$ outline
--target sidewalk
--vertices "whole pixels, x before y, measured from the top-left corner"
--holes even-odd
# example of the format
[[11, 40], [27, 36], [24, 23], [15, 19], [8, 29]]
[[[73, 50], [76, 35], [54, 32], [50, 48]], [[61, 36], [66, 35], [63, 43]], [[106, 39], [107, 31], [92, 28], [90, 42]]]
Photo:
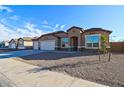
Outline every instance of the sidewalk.
[[5, 80], [7, 81], [3, 82], [2, 80], [3, 85], [5, 86], [4, 82], [5, 83], [10, 85], [6, 85], [6, 86], [10, 86], [25, 87], [47, 87], [45, 86], [50, 87], [69, 87], [73, 86], [78, 87], [104, 87], [106, 86], [102, 85], [88, 81], [72, 77], [68, 75], [59, 73], [57, 72], [53, 72], [45, 70], [43, 71], [38, 71], [38, 67], [36, 66], [31, 65], [14, 60], [10, 58], [8, 59], [0, 59], [0, 76], [3, 75], [2, 77], [6, 76], [5, 77], [4, 81]]

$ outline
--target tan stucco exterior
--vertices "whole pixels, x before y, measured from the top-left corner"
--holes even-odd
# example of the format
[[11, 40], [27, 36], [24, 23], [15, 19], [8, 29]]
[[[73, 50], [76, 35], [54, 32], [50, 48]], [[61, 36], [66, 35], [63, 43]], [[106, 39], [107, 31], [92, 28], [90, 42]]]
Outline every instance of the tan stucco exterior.
[[32, 47], [33, 46], [33, 42], [31, 41], [24, 41], [24, 46], [31, 46]]
[[[100, 31], [95, 31], [85, 32], [82, 36], [86, 37], [85, 36], [85, 35], [89, 35], [96, 34], [105, 35], [107, 38], [107, 46], [110, 46], [109, 41], [109, 37], [110, 33], [108, 32], [102, 31], [98, 30]], [[84, 41], [85, 43], [85, 39], [84, 37]]]
[[[61, 40], [63, 38], [68, 38], [69, 40], [68, 44], [69, 46], [68, 48], [71, 49], [71, 48], [75, 48], [75, 47], [79, 50], [81, 50], [85, 48], [86, 48], [85, 40], [85, 36], [88, 35], [90, 35], [99, 34], [100, 36], [103, 35], [107, 36], [107, 44], [109, 47], [109, 36], [111, 32], [111, 31], [106, 30], [99, 28], [94, 28], [86, 30], [83, 29], [79, 27], [71, 27], [71, 28], [66, 31], [68, 32], [59, 32], [55, 33], [54, 31], [54, 33], [50, 33], [43, 35], [39, 38], [37, 40], [39, 43], [46, 40], [55, 40], [55, 45], [57, 49], [65, 49], [62, 47]], [[35, 39], [34, 41], [36, 41]], [[67, 47], [65, 48], [67, 49]]]
[[19, 38], [17, 43], [18, 47], [18, 48], [22, 49], [26, 49], [34, 47], [33, 46], [33, 41], [24, 40], [23, 38]]
[[77, 37], [78, 42], [77, 40], [79, 49], [82, 45], [82, 34], [83, 32], [76, 28], [74, 28], [68, 31], [68, 38], [70, 38], [71, 39], [70, 44], [70, 46], [73, 46], [72, 42], [73, 40], [72, 39], [73, 37]]

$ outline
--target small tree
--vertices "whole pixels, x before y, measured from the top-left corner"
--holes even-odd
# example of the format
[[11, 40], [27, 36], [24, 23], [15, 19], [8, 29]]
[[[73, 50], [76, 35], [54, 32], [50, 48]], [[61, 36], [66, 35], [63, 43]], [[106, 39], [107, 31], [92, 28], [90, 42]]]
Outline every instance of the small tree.
[[105, 57], [105, 53], [107, 52], [107, 37], [104, 35], [102, 35], [101, 38], [101, 50], [104, 54]]
[[[106, 35], [102, 35], [101, 38], [101, 48], [99, 49], [104, 55], [105, 58], [105, 54], [107, 51], [107, 39]], [[100, 56], [100, 52], [99, 55], [99, 60], [101, 60]]]

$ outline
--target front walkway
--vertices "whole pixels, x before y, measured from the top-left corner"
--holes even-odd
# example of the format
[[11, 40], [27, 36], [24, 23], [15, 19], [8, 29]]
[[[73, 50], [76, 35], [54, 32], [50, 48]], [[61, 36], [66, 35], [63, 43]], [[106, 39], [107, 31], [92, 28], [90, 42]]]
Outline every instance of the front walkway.
[[[48, 86], [50, 87], [57, 86], [55, 87], [62, 86], [60, 87], [64, 86], [62, 87], [68, 86], [85, 87], [102, 87], [105, 85], [102, 85], [95, 83], [80, 79], [75, 78], [67, 75], [66, 74], [62, 74], [57, 72], [53, 72], [45, 70], [43, 71], [35, 71], [39, 68], [36, 66], [31, 65], [18, 61], [14, 60], [10, 58], [8, 59], [0, 59], [0, 76], [4, 77], [3, 78], [3, 79], [2, 83], [0, 79], [0, 85], [9, 86], [27, 87], [43, 87]], [[4, 81], [5, 79], [5, 83]]]

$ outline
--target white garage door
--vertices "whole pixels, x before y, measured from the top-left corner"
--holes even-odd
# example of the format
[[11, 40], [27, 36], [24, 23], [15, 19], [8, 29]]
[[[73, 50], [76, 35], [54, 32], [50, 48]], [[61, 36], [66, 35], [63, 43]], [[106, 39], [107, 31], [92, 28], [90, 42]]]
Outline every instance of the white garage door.
[[55, 50], [55, 40], [46, 40], [48, 41], [44, 40], [46, 41], [41, 41], [40, 44], [40, 49], [43, 50]]
[[15, 44], [11, 44], [11, 48], [16, 48], [16, 45]]
[[38, 49], [38, 41], [34, 41], [33, 43], [33, 47], [34, 49]]

